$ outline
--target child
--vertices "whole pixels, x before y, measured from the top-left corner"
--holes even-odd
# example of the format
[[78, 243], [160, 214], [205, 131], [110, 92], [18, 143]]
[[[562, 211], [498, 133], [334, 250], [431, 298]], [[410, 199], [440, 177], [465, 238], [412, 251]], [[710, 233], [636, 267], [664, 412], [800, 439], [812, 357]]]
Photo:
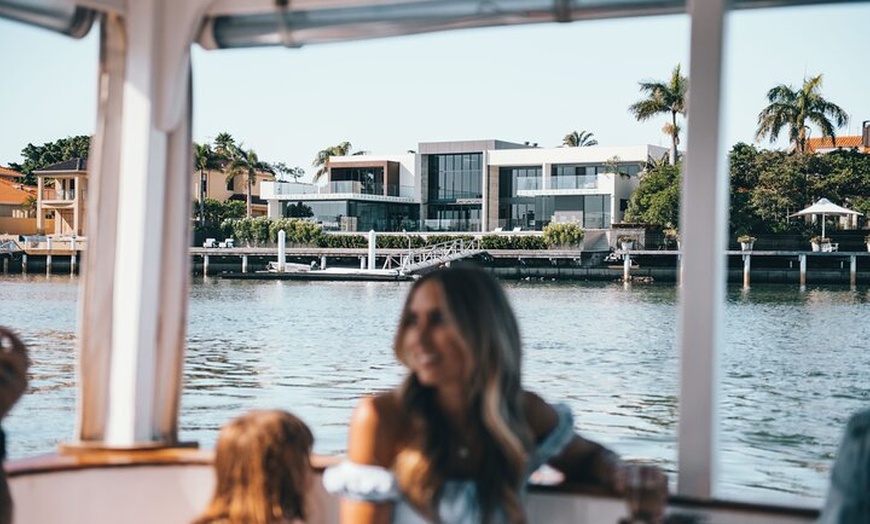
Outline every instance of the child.
[[309, 456], [312, 448], [313, 436], [306, 424], [288, 412], [277, 410], [249, 412], [225, 424], [219, 434], [215, 453], [216, 489], [207, 510], [195, 520], [193, 524], [294, 524], [302, 522], [306, 517], [305, 496], [312, 478]]

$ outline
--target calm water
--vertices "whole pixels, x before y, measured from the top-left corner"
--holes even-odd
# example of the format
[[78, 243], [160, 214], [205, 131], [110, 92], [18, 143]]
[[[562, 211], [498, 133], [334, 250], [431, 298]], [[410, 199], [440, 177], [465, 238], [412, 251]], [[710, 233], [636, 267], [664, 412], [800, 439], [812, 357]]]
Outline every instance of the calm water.
[[[315, 429], [317, 453], [343, 452], [348, 415], [359, 395], [395, 386], [404, 374], [391, 355], [391, 338], [408, 283], [322, 283], [221, 281], [196, 281], [191, 288], [188, 339], [180, 437], [210, 448], [222, 421], [253, 407], [282, 407], [300, 414]], [[824, 495], [828, 472], [848, 414], [868, 405], [870, 395], [870, 354], [867, 350], [870, 293], [867, 289], [757, 286], [748, 291], [730, 289], [725, 314], [725, 349], [721, 359], [720, 468], [717, 497], [818, 506]], [[670, 471], [676, 470], [677, 356], [675, 348], [676, 290], [671, 286], [635, 286], [626, 290], [621, 284], [510, 282], [506, 284], [521, 323], [526, 350], [525, 383], [551, 401], [565, 401], [574, 409], [578, 430], [629, 457], [651, 457]], [[18, 329], [32, 349], [31, 389], [5, 423], [11, 458], [49, 452], [73, 434], [75, 402], [74, 347], [78, 279], [68, 277], [0, 276], [0, 323]]]

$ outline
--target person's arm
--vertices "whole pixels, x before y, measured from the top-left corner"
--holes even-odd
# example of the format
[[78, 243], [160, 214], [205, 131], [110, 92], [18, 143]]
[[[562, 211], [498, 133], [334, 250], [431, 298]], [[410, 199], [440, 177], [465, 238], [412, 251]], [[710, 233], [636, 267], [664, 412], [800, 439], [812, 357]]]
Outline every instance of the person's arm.
[[[598, 443], [586, 439], [574, 433], [567, 444], [560, 453], [549, 459], [547, 463], [561, 472], [567, 481], [589, 483], [601, 486], [616, 494], [622, 494], [622, 478], [621, 473], [622, 463], [616, 454]], [[527, 420], [537, 441], [541, 441], [557, 428], [558, 422], [558, 414], [554, 408], [534, 393], [527, 392], [525, 398]]]
[[[380, 396], [363, 398], [354, 411], [350, 421], [348, 448], [348, 459], [355, 464], [378, 466], [389, 469], [394, 459], [397, 436], [396, 413], [392, 406], [394, 403], [391, 392]], [[340, 522], [347, 524], [389, 524], [392, 518], [393, 502], [368, 502], [343, 498], [340, 504]]]

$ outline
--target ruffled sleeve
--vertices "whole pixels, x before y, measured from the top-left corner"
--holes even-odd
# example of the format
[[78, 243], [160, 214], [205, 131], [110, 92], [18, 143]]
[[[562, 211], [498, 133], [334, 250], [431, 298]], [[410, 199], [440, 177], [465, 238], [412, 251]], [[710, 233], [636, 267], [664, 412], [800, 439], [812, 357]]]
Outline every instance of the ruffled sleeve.
[[564, 404], [555, 404], [553, 407], [557, 414], [557, 424], [543, 440], [539, 442], [533, 453], [530, 463], [530, 471], [533, 471], [563, 451], [574, 436], [574, 430], [573, 426], [574, 422], [572, 413], [569, 407]]
[[394, 474], [388, 470], [379, 466], [358, 464], [349, 461], [345, 461], [340, 464], [325, 470], [323, 476], [323, 484], [326, 490], [332, 494], [357, 500], [372, 502], [394, 502], [401, 498]]

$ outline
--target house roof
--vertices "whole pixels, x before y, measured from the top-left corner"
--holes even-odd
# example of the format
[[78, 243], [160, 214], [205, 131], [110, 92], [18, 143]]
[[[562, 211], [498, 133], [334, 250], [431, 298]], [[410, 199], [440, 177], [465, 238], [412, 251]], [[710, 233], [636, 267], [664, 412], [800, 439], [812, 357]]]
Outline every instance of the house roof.
[[87, 171], [87, 159], [77, 158], [68, 160], [49, 165], [35, 171], [35, 173], [54, 172], [86, 171]]
[[7, 167], [0, 166], [0, 178], [19, 178], [24, 176], [23, 174]]
[[36, 195], [36, 188], [32, 186], [28, 186], [17, 183], [1, 178], [0, 179], [0, 203], [18, 205], [22, 204], [27, 197]]
[[826, 137], [816, 138], [811, 138], [807, 140], [806, 147], [808, 153], [816, 152], [818, 150], [845, 149], [857, 148], [860, 152], [870, 153], [870, 148], [863, 146], [863, 137], [860, 135], [855, 135], [851, 136], [836, 136], [836, 145], [832, 142], [831, 138]]

